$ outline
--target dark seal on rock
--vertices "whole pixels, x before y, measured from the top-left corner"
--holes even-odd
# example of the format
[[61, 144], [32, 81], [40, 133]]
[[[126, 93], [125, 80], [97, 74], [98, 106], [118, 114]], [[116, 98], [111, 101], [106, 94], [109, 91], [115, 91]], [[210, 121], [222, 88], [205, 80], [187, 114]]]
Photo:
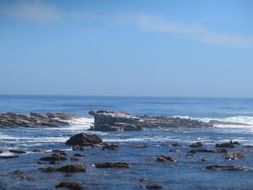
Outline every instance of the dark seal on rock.
[[156, 159], [156, 160], [160, 162], [176, 162], [178, 161], [172, 158], [173, 157], [167, 156], [162, 155], [160, 156]]
[[98, 144], [101, 144], [102, 143], [102, 139], [97, 135], [95, 134], [79, 133], [81, 134], [77, 134], [69, 138], [71, 139], [67, 140], [65, 144], [68, 145], [73, 146], [77, 145], [82, 146], [90, 146]]

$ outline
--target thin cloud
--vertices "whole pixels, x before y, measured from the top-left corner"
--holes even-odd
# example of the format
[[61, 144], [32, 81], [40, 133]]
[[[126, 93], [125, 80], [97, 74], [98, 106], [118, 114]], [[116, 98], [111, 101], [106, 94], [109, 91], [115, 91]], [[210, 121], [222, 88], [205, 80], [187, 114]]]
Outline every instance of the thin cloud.
[[202, 43], [209, 44], [226, 47], [238, 47], [242, 48], [253, 47], [253, 36], [244, 36], [236, 34], [224, 33], [220, 33], [212, 31], [202, 26], [195, 24], [188, 25], [184, 25], [172, 22], [165, 19], [161, 17], [144, 14], [135, 14], [131, 16], [127, 16], [134, 22], [134, 24], [138, 27], [148, 31], [166, 33], [180, 36], [184, 36], [198, 41]]
[[33, 21], [38, 22], [36, 21], [43, 22], [54, 21], [58, 19], [60, 17], [60, 13], [57, 8], [51, 5], [41, 3], [40, 1], [18, 1], [16, 4], [12, 5], [3, 5], [0, 9], [0, 14], [17, 19], [19, 19], [27, 21]]

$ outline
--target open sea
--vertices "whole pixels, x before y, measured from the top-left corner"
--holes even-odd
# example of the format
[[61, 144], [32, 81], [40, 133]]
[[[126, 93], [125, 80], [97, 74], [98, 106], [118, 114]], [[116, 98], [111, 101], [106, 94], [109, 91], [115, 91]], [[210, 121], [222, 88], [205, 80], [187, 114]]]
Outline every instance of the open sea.
[[[104, 141], [119, 144], [119, 151], [103, 151], [95, 148], [84, 152], [85, 156], [83, 161], [87, 166], [86, 174], [77, 174], [66, 179], [78, 181], [89, 189], [122, 189], [143, 189], [142, 182], [149, 181], [160, 184], [164, 189], [183, 190], [205, 189], [230, 190], [253, 190], [253, 172], [223, 171], [208, 171], [204, 168], [208, 165], [236, 165], [253, 168], [253, 148], [241, 148], [247, 145], [253, 145], [253, 99], [247, 98], [188, 98], [166, 97], [110, 97], [88, 96], [13, 96], [1, 95], [0, 100], [0, 113], [12, 112], [25, 114], [31, 112], [62, 112], [78, 114], [83, 118], [73, 120], [71, 126], [57, 127], [0, 129], [0, 150], [17, 149], [27, 150], [27, 154], [21, 155], [19, 159], [0, 160], [0, 189], [30, 190], [35, 189], [45, 190], [54, 189], [56, 183], [67, 178], [60, 174], [42, 174], [38, 172], [37, 159], [42, 156], [38, 153], [28, 152], [34, 149], [49, 151], [56, 149], [63, 149], [70, 152], [70, 148], [64, 145], [65, 141], [72, 135], [82, 132], [97, 133]], [[244, 123], [248, 125], [219, 125], [212, 128], [190, 129], [181, 128], [177, 129], [157, 129], [134, 132], [95, 132], [87, 131], [93, 122], [93, 118], [88, 115], [88, 111], [97, 109], [123, 111], [138, 115], [157, 115], [176, 116], [196, 119], [207, 122], [215, 118], [221, 121]], [[211, 148], [217, 143], [230, 140], [238, 141], [242, 144], [239, 149], [244, 151], [246, 155], [244, 159], [231, 161], [225, 160], [223, 154], [215, 154], [205, 153], [189, 158], [185, 157], [191, 143], [198, 141], [202, 142], [206, 148]], [[122, 170], [101, 170], [92, 167], [92, 162], [97, 162], [111, 161], [127, 161], [130, 165], [130, 169]], [[155, 157], [163, 154], [172, 156], [179, 161], [175, 164], [156, 163]], [[24, 180], [10, 174], [16, 170], [21, 170], [34, 176], [34, 180]], [[135, 145], [144, 143], [149, 146], [144, 149], [135, 149]], [[170, 145], [176, 142], [182, 145], [179, 149]], [[238, 148], [228, 151], [234, 152]]]

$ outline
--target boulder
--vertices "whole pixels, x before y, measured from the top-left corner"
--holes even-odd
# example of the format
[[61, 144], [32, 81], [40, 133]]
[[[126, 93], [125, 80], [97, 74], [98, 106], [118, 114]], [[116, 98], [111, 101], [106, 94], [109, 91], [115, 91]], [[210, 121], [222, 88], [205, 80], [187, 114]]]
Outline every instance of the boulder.
[[240, 143], [236, 141], [228, 141], [230, 142], [225, 142], [220, 144], [216, 144], [215, 147], [220, 148], [235, 148], [235, 145], [240, 145]]
[[81, 146], [92, 146], [97, 144], [101, 144], [102, 143], [102, 139], [97, 135], [95, 134], [79, 133], [81, 134], [77, 134], [69, 138], [71, 139], [67, 140], [65, 144], [67, 145], [74, 146], [76, 145]]
[[202, 147], [202, 143], [200, 142], [195, 142], [197, 143], [193, 143], [189, 146], [192, 148], [197, 148]]
[[59, 183], [54, 187], [57, 188], [64, 188], [72, 190], [83, 190], [84, 188], [80, 183], [72, 181], [64, 181]]

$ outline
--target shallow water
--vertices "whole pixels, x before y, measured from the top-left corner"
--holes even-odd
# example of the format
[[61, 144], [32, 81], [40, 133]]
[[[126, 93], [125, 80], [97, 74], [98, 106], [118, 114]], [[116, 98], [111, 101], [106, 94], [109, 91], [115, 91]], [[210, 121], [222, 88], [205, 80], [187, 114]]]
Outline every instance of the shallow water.
[[[228, 99], [166, 98], [92, 97], [55, 97], [13, 96], [0, 96], [0, 112], [7, 112], [27, 113], [31, 111], [43, 112], [50, 111], [59, 111], [84, 115], [82, 119], [74, 121], [72, 126], [55, 128], [28, 128], [0, 129], [0, 142], [1, 150], [20, 149], [29, 151], [18, 158], [6, 160], [0, 160], [0, 182], [8, 189], [44, 189], [52, 189], [61, 180], [71, 180], [79, 181], [89, 189], [140, 189], [147, 183], [153, 183], [162, 185], [164, 189], [176, 189], [180, 190], [191, 189], [252, 189], [253, 184], [252, 180], [253, 172], [223, 171], [209, 171], [204, 168], [209, 165], [238, 165], [253, 168], [253, 148], [245, 148], [244, 145], [253, 145], [253, 126], [218, 126], [206, 129], [176, 129], [164, 130], [160, 129], [137, 132], [96, 132], [104, 141], [119, 144], [120, 146], [118, 151], [103, 150], [99, 147], [88, 149], [81, 153], [85, 155], [81, 160], [88, 166], [85, 174], [78, 174], [68, 177], [60, 173], [53, 173], [47, 174], [39, 172], [37, 168], [48, 166], [37, 164], [38, 159], [48, 153], [36, 153], [28, 152], [34, 149], [44, 150], [48, 152], [54, 149], [65, 149], [70, 156], [74, 154], [64, 143], [73, 134], [86, 131], [94, 120], [88, 116], [87, 111], [94, 109], [109, 109], [127, 111], [135, 114], [172, 115], [187, 116], [204, 120], [216, 118], [223, 120], [234, 120], [251, 124], [253, 115], [253, 99]], [[224, 155], [220, 153], [198, 153], [193, 157], [185, 157], [191, 143], [201, 141], [205, 147], [213, 148], [216, 143], [231, 140], [238, 140], [242, 145], [228, 151], [244, 150], [246, 155], [245, 159], [230, 161], [224, 159]], [[104, 162], [106, 161], [127, 161], [130, 165], [130, 169], [98, 169], [91, 166], [95, 162]], [[169, 155], [179, 161], [174, 164], [156, 162], [156, 157], [163, 154]], [[30, 180], [24, 180], [11, 173], [16, 170], [21, 170], [28, 175], [32, 175], [34, 179]], [[143, 142], [149, 146], [143, 149], [139, 149], [134, 146]], [[171, 144], [177, 142], [183, 147], [172, 147]], [[65, 160], [61, 165], [70, 162]], [[7, 151], [2, 154], [9, 154]], [[142, 178], [144, 182], [140, 182]]]

